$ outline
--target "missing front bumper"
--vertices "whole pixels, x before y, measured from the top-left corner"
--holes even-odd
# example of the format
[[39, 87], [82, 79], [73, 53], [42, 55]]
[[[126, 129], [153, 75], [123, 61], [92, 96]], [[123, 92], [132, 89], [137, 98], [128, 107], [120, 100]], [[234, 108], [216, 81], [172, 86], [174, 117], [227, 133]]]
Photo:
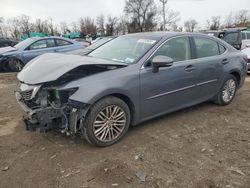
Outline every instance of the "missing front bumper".
[[77, 102], [71, 103], [67, 105], [63, 108], [55, 108], [51, 106], [42, 108], [32, 109], [27, 106], [21, 99], [18, 92], [16, 94], [17, 101], [23, 110], [24, 111], [23, 120], [26, 126], [26, 130], [30, 131], [34, 131], [47, 132], [50, 130], [55, 129], [59, 129], [68, 134], [74, 135], [74, 134], [78, 133], [83, 125], [82, 126], [83, 118], [85, 117], [88, 107], [87, 105], [79, 104], [76, 105]]

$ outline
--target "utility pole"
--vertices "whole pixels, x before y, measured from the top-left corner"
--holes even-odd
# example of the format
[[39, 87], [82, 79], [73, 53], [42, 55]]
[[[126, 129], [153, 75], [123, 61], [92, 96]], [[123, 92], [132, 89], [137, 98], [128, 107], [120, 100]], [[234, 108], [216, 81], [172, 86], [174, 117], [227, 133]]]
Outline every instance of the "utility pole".
[[162, 3], [163, 13], [163, 31], [165, 31], [166, 21], [166, 17], [165, 13], [167, 13], [165, 11], [167, 2], [169, 1], [167, 0], [158, 0]]

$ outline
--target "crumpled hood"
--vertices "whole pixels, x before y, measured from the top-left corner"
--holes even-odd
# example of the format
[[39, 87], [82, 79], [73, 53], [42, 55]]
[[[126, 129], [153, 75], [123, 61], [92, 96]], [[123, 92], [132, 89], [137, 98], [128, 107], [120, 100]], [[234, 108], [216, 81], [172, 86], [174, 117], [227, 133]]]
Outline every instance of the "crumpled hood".
[[127, 64], [123, 63], [115, 62], [102, 59], [85, 56], [73, 55], [63, 54], [49, 53], [40, 56], [30, 61], [17, 76], [20, 81], [25, 83], [34, 85], [37, 84], [53, 81], [57, 80], [60, 77], [71, 70], [80, 66], [89, 65], [108, 65], [127, 66]]
[[3, 47], [1, 48], [0, 49], [0, 54], [3, 55], [3, 54], [9, 52], [15, 51], [19, 50], [13, 47]]

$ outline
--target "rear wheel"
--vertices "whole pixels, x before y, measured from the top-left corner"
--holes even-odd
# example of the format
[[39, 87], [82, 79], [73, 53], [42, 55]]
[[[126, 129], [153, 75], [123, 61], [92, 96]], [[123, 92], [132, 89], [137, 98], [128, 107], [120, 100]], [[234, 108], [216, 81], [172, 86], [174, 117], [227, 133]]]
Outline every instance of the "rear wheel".
[[237, 80], [234, 75], [230, 75], [225, 80], [221, 89], [216, 98], [215, 103], [222, 106], [231, 103], [235, 96], [237, 90], [238, 84], [237, 85]]
[[16, 72], [20, 72], [24, 66], [24, 65], [20, 60], [16, 59], [10, 59], [8, 65], [9, 63], [9, 67], [11, 71]]
[[101, 100], [94, 104], [87, 116], [83, 129], [83, 135], [86, 140], [90, 143], [97, 146], [108, 146], [113, 144], [120, 140], [124, 136], [127, 131], [129, 127], [130, 121], [130, 112], [129, 108], [125, 102], [120, 99], [116, 97], [108, 97]]

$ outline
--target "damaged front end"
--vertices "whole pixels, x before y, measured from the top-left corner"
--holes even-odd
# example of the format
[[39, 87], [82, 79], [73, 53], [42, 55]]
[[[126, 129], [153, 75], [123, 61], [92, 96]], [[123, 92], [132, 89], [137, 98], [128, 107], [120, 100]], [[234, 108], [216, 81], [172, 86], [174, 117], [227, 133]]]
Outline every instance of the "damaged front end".
[[[30, 61], [17, 76], [20, 82], [15, 93], [18, 102], [24, 111], [24, 121], [28, 130], [34, 131], [38, 129], [42, 132], [45, 132], [51, 129], [58, 129], [69, 134], [76, 134], [82, 129], [84, 118], [91, 104], [84, 103], [79, 100], [76, 101], [70, 97], [80, 91], [80, 85], [86, 81], [82, 78], [109, 71], [127, 66], [126, 64], [93, 58], [73, 55], [53, 54], [45, 54]], [[69, 86], [71, 82], [74, 83], [71, 87]], [[82, 93], [78, 93], [78, 95], [83, 95]], [[67, 88], [63, 86], [68, 85]]]
[[41, 85], [36, 85], [34, 86], [21, 83], [15, 93], [18, 102], [24, 111], [24, 115], [23, 117], [27, 130], [33, 131], [40, 130], [40, 132], [46, 132], [52, 129], [60, 129], [61, 131], [71, 135], [76, 134], [80, 131], [83, 121], [83, 117], [87, 110], [89, 105], [81, 103], [77, 101], [73, 101], [68, 98], [79, 88], [73, 88], [65, 90], [59, 90], [55, 87], [48, 87]]

